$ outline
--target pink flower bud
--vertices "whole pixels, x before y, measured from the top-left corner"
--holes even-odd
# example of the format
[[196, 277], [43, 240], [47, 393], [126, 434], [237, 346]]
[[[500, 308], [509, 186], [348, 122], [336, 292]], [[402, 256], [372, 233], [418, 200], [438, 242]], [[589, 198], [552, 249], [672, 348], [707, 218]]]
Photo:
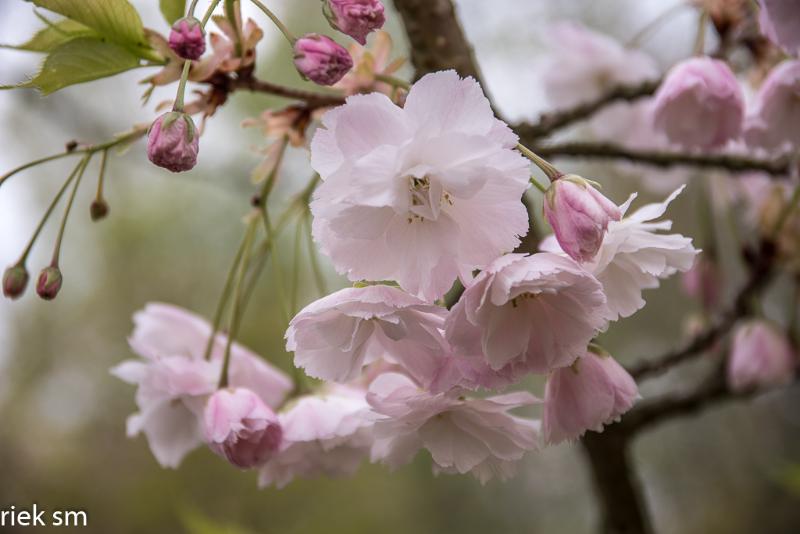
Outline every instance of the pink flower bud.
[[324, 11], [332, 27], [353, 38], [362, 45], [366, 45], [366, 38], [369, 33], [382, 27], [385, 22], [384, 7], [379, 0], [326, 0]]
[[234, 465], [242, 469], [249, 469], [265, 462], [277, 451], [281, 444], [283, 433], [276, 415], [255, 392], [244, 388], [218, 390], [210, 398], [204, 411], [204, 425], [206, 437], [211, 449]]
[[167, 169], [173, 172], [181, 172], [190, 170], [195, 166], [199, 147], [199, 136], [191, 117], [184, 113], [174, 111], [163, 114], [155, 120], [149, 131], [147, 151], [149, 160], [156, 165]]
[[57, 295], [61, 288], [63, 279], [61, 272], [57, 266], [51, 266], [42, 270], [39, 275], [36, 288], [37, 293], [43, 300], [53, 300]]
[[299, 72], [305, 77], [318, 84], [328, 86], [337, 83], [353, 66], [352, 58], [346, 49], [328, 37], [317, 34], [309, 34], [297, 40], [294, 47], [294, 63]]
[[187, 17], [178, 20], [173, 25], [169, 37], [169, 46], [179, 57], [189, 60], [198, 60], [206, 50], [205, 34], [200, 21], [193, 17]]
[[549, 378], [546, 385], [545, 402], [542, 425], [545, 441], [550, 444], [578, 438], [588, 430], [600, 432], [604, 426], [618, 420], [626, 412], [630, 409], [639, 398], [637, 385], [628, 372], [609, 355], [587, 351], [586, 355], [578, 360], [572, 367], [557, 369]]
[[544, 206], [544, 213], [554, 232], [559, 244], [565, 253], [577, 261], [586, 262], [593, 259], [601, 245], [610, 221], [620, 221], [621, 215], [620, 208], [604, 196], [585, 180], [575, 175], [568, 175], [554, 181], [546, 192]]
[[759, 387], [776, 387], [790, 383], [793, 379], [797, 363], [797, 356], [794, 352], [787, 337], [774, 325], [764, 320], [752, 320], [738, 326], [734, 334], [731, 352], [727, 364], [728, 386], [735, 391], [742, 391]]
[[726, 63], [706, 57], [697, 57], [682, 62], [671, 69], [655, 96], [654, 119], [655, 128], [665, 134], [670, 141], [686, 148], [708, 149], [721, 147], [731, 140], [738, 138], [742, 132], [745, 104], [741, 88], [734, 74]]
[[13, 299], [19, 298], [24, 292], [29, 279], [28, 273], [24, 266], [17, 264], [6, 269], [3, 278], [3, 292], [4, 296]]

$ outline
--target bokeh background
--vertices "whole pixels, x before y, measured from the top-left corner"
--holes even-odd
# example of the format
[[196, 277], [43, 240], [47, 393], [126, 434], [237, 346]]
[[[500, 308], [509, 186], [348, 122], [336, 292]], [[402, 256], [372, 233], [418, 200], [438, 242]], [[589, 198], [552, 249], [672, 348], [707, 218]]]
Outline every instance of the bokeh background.
[[[248, 179], [264, 141], [256, 129], [241, 130], [240, 122], [281, 101], [266, 96], [237, 94], [208, 124], [202, 141], [200, 165], [189, 174], [173, 175], [148, 164], [141, 141], [124, 156], [110, 158], [106, 189], [112, 215], [101, 224], [90, 223], [88, 211], [94, 187], [90, 169], [69, 223], [61, 263], [66, 283], [57, 300], [46, 304], [30, 292], [22, 301], [0, 300], [0, 508], [38, 504], [47, 509], [82, 509], [89, 513], [88, 533], [346, 533], [419, 534], [507, 532], [592, 533], [599, 514], [579, 445], [564, 445], [528, 455], [514, 481], [482, 485], [468, 477], [432, 476], [426, 455], [393, 474], [379, 466], [365, 465], [353, 480], [296, 481], [284, 490], [257, 490], [254, 473], [239, 473], [206, 450], [198, 450], [176, 471], [160, 469], [143, 440], [125, 438], [125, 417], [134, 410], [133, 389], [109, 375], [108, 368], [132, 355], [126, 344], [133, 312], [149, 301], [172, 302], [210, 316], [242, 231], [240, 220], [255, 189]], [[800, 390], [797, 386], [747, 402], [715, 407], [693, 418], [670, 421], [636, 440], [633, 456], [658, 533], [704, 533], [799, 532], [800, 524]], [[533, 118], [548, 106], [539, 80], [547, 42], [546, 28], [553, 20], [571, 18], [626, 41], [657, 14], [677, 3], [670, 0], [490, 0], [458, 0], [460, 16], [499, 109], [510, 119]], [[174, 87], [159, 91], [147, 107], [140, 104], [142, 70], [90, 84], [71, 87], [45, 99], [30, 90], [0, 92], [0, 172], [61, 149], [68, 139], [97, 142], [155, 116], [154, 103], [171, 98]], [[649, 304], [641, 313], [616, 325], [602, 343], [624, 363], [659, 353], [683, 339], [697, 305], [680, 291], [678, 279], [646, 294]], [[59, 161], [16, 176], [0, 190], [0, 264], [14, 262], [71, 163]], [[274, 271], [268, 268], [253, 298], [242, 331], [243, 342], [282, 368], [290, 364], [281, 339], [285, 328]], [[570, 162], [563, 165], [601, 181], [618, 202], [638, 188], [644, 199], [655, 199], [671, 188], [666, 175], [609, 165], [580, 165]], [[642, 42], [663, 68], [691, 52], [697, 20], [688, 8]], [[265, 32], [259, 51], [259, 75], [280, 83], [303, 85], [291, 66], [291, 52], [275, 29], [252, 9]], [[22, 43], [39, 25], [31, 5], [21, 0], [0, 1], [0, 43]], [[694, 236], [698, 227], [697, 183], [704, 180], [725, 180], [717, 175], [684, 172], [691, 189], [670, 209], [677, 231]], [[326, 29], [317, 0], [270, 1], [296, 33]], [[310, 178], [307, 153], [293, 150], [274, 197], [276, 207]], [[294, 258], [290, 237], [281, 243], [279, 256], [284, 272], [300, 271], [300, 305], [319, 297], [304, 255]], [[17, 82], [35, 69], [39, 56], [0, 48], [0, 83]], [[669, 388], [689, 387], [707, 365], [702, 360], [643, 386], [644, 397]], [[28, 264], [33, 273], [48, 262], [57, 224], [50, 224]], [[133, 0], [148, 27], [167, 33], [155, 0]], [[781, 321], [789, 304], [785, 281], [778, 281], [766, 312]], [[406, 45], [398, 17], [390, 13], [387, 29], [394, 36], [397, 55], [405, 55]], [[742, 273], [734, 257], [723, 263], [730, 292]], [[321, 258], [329, 290], [346, 285]]]

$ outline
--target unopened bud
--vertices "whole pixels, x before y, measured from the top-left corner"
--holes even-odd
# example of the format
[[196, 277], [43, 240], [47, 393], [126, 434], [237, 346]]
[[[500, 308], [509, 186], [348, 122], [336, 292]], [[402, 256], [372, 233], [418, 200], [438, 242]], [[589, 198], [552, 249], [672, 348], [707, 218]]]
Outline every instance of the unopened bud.
[[343, 78], [346, 73], [353, 67], [353, 61], [348, 51], [329, 37], [317, 34], [309, 34], [297, 40], [294, 47], [294, 63], [298, 71], [305, 77], [318, 84], [328, 86], [333, 85]]
[[179, 57], [189, 60], [198, 60], [206, 50], [205, 34], [200, 21], [193, 17], [185, 17], [175, 22], [172, 27], [169, 37], [169, 46]]
[[24, 293], [29, 279], [29, 274], [23, 265], [15, 265], [6, 269], [3, 278], [3, 295], [11, 299], [17, 299]]
[[361, 44], [365, 46], [367, 35], [374, 30], [380, 29], [385, 23], [384, 5], [378, 0], [326, 0], [324, 7], [324, 13], [332, 27], [353, 38]]
[[104, 218], [108, 215], [109, 210], [109, 206], [105, 200], [101, 198], [102, 199], [96, 199], [91, 203], [90, 208], [90, 214], [92, 221], [98, 221]]
[[149, 160], [156, 165], [174, 172], [181, 172], [190, 170], [195, 166], [199, 149], [199, 135], [191, 117], [185, 113], [172, 111], [164, 114], [156, 119], [149, 130], [147, 152]]
[[61, 289], [63, 278], [60, 270], [53, 265], [42, 270], [39, 275], [36, 288], [37, 293], [43, 300], [51, 300], [55, 298]]

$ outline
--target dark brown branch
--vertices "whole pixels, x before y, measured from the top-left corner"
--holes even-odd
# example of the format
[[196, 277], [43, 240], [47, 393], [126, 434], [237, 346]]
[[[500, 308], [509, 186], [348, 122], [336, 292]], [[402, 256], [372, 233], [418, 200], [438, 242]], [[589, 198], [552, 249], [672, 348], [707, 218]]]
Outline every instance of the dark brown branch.
[[394, 4], [402, 19], [410, 42], [411, 60], [416, 70], [416, 76], [420, 77], [428, 73], [448, 69], [454, 69], [463, 76], [471, 76], [480, 82], [481, 76], [470, 44], [467, 40], [457, 19], [454, 6], [451, 0], [394, 0]]
[[619, 86], [609, 91], [595, 100], [582, 103], [571, 108], [543, 114], [536, 123], [518, 123], [514, 128], [524, 144], [534, 144], [537, 139], [548, 135], [559, 129], [589, 117], [608, 105], [621, 100], [632, 101], [653, 95], [661, 83], [661, 80], [649, 80], [637, 85]]
[[632, 149], [610, 143], [578, 142], [563, 143], [531, 147], [536, 153], [545, 158], [568, 157], [621, 160], [664, 168], [681, 165], [703, 168], [713, 168], [722, 169], [732, 172], [761, 171], [776, 177], [784, 177], [790, 175], [791, 161], [787, 156], [771, 160], [728, 154], [707, 154], [652, 150], [644, 150]]
[[750, 311], [750, 305], [752, 298], [764, 288], [771, 278], [772, 274], [772, 264], [775, 253], [775, 246], [770, 242], [766, 241], [761, 244], [760, 251], [754, 255], [750, 254], [750, 274], [747, 281], [737, 294], [729, 309], [723, 312], [711, 326], [691, 340], [686, 346], [666, 353], [649, 361], [645, 361], [629, 368], [629, 372], [638, 380], [662, 373], [679, 364], [709, 349], [728, 333], [737, 321], [748, 316]]
[[251, 75], [241, 75], [237, 77], [227, 77], [226, 82], [228, 91], [243, 90], [265, 93], [281, 97], [304, 102], [308, 108], [317, 108], [342, 105], [345, 101], [343, 96], [293, 88], [277, 84], [259, 79]]

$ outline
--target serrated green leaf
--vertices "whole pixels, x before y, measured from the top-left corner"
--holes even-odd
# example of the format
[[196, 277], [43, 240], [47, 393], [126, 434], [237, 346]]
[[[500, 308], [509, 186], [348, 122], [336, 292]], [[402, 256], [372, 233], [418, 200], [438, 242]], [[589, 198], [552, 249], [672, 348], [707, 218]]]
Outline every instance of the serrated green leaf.
[[64, 19], [42, 29], [38, 32], [28, 41], [19, 45], [0, 45], [2, 47], [35, 52], [50, 52], [59, 46], [72, 40], [83, 37], [94, 37], [98, 35], [95, 31], [80, 23], [69, 19]]
[[60, 14], [91, 28], [101, 35], [109, 40], [128, 47], [148, 47], [141, 18], [135, 8], [126, 0], [31, 0], [35, 5]]
[[186, 10], [186, 0], [160, 0], [159, 3], [160, 10], [167, 22], [171, 25], [177, 20], [183, 17]]
[[49, 94], [65, 87], [114, 75], [140, 66], [140, 61], [137, 56], [125, 48], [116, 44], [89, 38], [79, 38], [60, 45], [45, 60], [39, 73], [33, 79], [14, 87], [33, 87], [38, 89], [45, 95]]

